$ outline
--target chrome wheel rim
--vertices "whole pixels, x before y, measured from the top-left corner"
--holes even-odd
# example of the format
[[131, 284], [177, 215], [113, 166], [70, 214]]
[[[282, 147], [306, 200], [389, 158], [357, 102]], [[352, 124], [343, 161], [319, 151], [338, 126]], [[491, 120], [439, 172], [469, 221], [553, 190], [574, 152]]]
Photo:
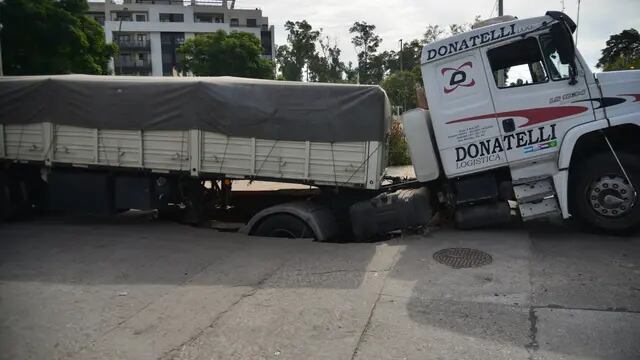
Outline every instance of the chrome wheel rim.
[[629, 213], [635, 204], [637, 196], [632, 185], [623, 177], [619, 175], [607, 175], [596, 180], [591, 184], [588, 196], [590, 204], [593, 210], [600, 215], [607, 217], [621, 217]]

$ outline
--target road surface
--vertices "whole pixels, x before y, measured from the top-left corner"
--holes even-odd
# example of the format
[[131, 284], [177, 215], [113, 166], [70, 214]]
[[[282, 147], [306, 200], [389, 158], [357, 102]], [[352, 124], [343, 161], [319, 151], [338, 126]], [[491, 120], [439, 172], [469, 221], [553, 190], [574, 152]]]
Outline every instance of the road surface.
[[[468, 232], [442, 228], [426, 236], [408, 235], [376, 243], [317, 243], [306, 240], [268, 239], [150, 220], [145, 217], [121, 217], [113, 219], [50, 219], [0, 225], [0, 359], [464, 359], [640, 359], [640, 238], [619, 238], [587, 234], [559, 226], [537, 225]], [[475, 248], [491, 255], [493, 263], [477, 268], [454, 269], [434, 261], [433, 253], [447, 247]]]

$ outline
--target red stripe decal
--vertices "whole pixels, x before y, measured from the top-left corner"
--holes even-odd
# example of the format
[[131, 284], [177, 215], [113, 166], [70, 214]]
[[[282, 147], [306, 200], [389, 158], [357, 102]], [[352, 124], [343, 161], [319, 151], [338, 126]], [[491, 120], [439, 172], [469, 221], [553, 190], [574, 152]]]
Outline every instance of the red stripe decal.
[[617, 96], [628, 96], [633, 97], [636, 99], [632, 102], [640, 102], [640, 94], [621, 94]]
[[463, 67], [468, 66], [472, 68], [472, 62], [468, 61], [461, 65], [457, 68], [442, 68], [441, 71], [441, 75], [443, 75], [448, 71], [455, 71], [459, 70]]
[[525, 117], [528, 121], [520, 126], [520, 128], [553, 120], [574, 115], [579, 114], [588, 110], [588, 107], [578, 106], [563, 106], [561, 107], [554, 107], [538, 108], [518, 110], [483, 115], [470, 117], [449, 121], [447, 124], [457, 123], [462, 122], [500, 117]]

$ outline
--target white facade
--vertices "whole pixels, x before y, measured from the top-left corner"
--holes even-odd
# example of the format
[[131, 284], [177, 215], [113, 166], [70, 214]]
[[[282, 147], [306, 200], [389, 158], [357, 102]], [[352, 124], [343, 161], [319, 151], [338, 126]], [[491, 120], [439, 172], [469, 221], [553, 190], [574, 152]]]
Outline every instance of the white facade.
[[275, 58], [274, 27], [269, 25], [267, 17], [263, 17], [261, 9], [239, 9], [235, 7], [235, 1], [217, 0], [126, 0], [116, 3], [110, 0], [104, 2], [89, 2], [90, 9], [87, 14], [104, 25], [106, 42], [117, 42], [120, 48], [120, 54], [110, 65], [115, 74], [137, 75], [170, 76], [178, 61], [175, 49], [185, 40], [198, 34], [211, 33], [221, 30], [228, 32], [239, 31], [252, 33], [262, 42], [264, 57]]

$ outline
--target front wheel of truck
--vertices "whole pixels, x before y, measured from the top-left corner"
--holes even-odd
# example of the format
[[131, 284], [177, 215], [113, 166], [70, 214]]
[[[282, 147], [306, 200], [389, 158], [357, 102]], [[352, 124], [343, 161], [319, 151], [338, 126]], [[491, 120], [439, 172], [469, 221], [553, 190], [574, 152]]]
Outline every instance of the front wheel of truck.
[[594, 156], [579, 165], [574, 178], [573, 194], [574, 212], [581, 221], [593, 227], [610, 233], [623, 234], [631, 232], [640, 225], [640, 200], [638, 196], [640, 189], [640, 157], [629, 153], [619, 153], [618, 158], [625, 170], [624, 172], [611, 152], [605, 152]]

